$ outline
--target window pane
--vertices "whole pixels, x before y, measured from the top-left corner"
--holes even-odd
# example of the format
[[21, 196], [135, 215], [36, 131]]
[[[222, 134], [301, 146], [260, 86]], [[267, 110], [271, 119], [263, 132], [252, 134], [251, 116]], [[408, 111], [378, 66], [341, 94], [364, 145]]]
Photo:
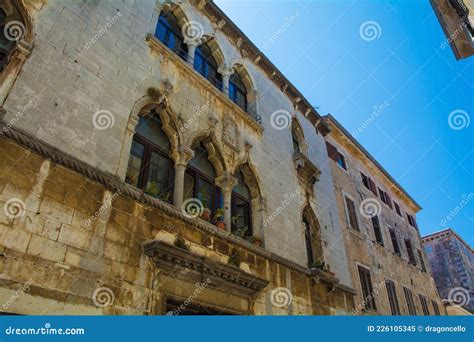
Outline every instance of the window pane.
[[238, 184], [234, 187], [233, 191], [245, 198], [245, 199], [250, 200], [251, 196], [250, 195], [250, 190], [247, 186], [244, 179], [243, 173], [240, 171], [236, 173], [235, 177], [237, 178], [238, 182]]
[[138, 134], [158, 147], [163, 151], [168, 152], [170, 144], [167, 136], [162, 129], [162, 123], [157, 114], [151, 113], [153, 114], [145, 118], [146, 117], [140, 117], [139, 122], [136, 128], [136, 133]]
[[197, 198], [202, 202], [204, 207], [209, 209], [212, 210], [213, 208], [213, 202], [212, 202], [214, 186], [213, 188], [212, 184], [201, 178], [199, 178], [198, 181], [198, 189]]
[[133, 140], [131, 151], [126, 177], [126, 182], [134, 186], [138, 186], [139, 179], [140, 173], [142, 166], [144, 151], [144, 145], [137, 142]]
[[213, 166], [208, 159], [208, 155], [206, 149], [202, 145], [194, 149], [195, 156], [194, 154], [194, 156], [189, 163], [189, 165], [196, 169], [201, 173], [208, 177], [208, 178], [213, 180], [216, 176], [215, 171]]
[[164, 194], [167, 192], [171, 192], [167, 189], [169, 166], [170, 160], [167, 158], [162, 156], [156, 152], [152, 152], [150, 158], [148, 176], [148, 180], [146, 188], [147, 189], [151, 186], [157, 190], [153, 190], [157, 194], [150, 194], [155, 196]]
[[190, 175], [187, 171], [185, 174], [184, 181], [184, 199], [195, 198], [196, 198], [196, 195], [194, 193], [194, 189], [195, 185], [194, 176]]

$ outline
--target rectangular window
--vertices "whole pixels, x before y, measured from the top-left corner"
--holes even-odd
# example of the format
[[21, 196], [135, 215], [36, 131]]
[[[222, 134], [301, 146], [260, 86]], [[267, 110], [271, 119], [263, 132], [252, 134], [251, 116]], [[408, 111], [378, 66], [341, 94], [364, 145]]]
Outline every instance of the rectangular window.
[[403, 287], [407, 306], [408, 307], [409, 315], [417, 315], [416, 309], [413, 298], [411, 290], [405, 287]]
[[424, 315], [429, 316], [430, 314], [428, 307], [427, 301], [425, 296], [424, 296], [420, 294], [419, 293], [419, 297], [423, 312]]
[[407, 213], [407, 218], [410, 225], [415, 228], [419, 228], [417, 226], [417, 224], [414, 217], [411, 215]]
[[378, 187], [378, 191], [381, 199], [383, 203], [384, 203], [390, 207], [390, 208], [394, 208], [392, 206], [392, 202], [390, 197], [386, 192], [379, 188]]
[[363, 184], [368, 190], [371, 190], [369, 177], [368, 177], [363, 173], [361, 171], [361, 176]]
[[401, 217], [402, 217], [402, 215], [400, 207], [398, 204], [399, 203], [393, 202], [395, 209], [396, 213]]
[[401, 256], [400, 248], [399, 245], [397, 237], [395, 232], [394, 229], [389, 229], [391, 239], [394, 252], [396, 254], [400, 256]]
[[405, 239], [405, 244], [407, 251], [407, 252], [409, 259], [409, 263], [416, 266], [416, 261], [415, 257], [411, 243], [412, 242], [408, 239]]
[[336, 147], [328, 142], [326, 142], [327, 152], [328, 150], [328, 156], [333, 160], [342, 168], [347, 171], [347, 167], [345, 159], [343, 155], [338, 151]]
[[426, 268], [424, 260], [422, 251], [420, 249], [416, 250], [418, 251], [418, 255], [420, 260], [420, 265], [423, 272], [426, 272]]
[[430, 301], [432, 302], [432, 304], [435, 316], [436, 315], [440, 315], [440, 313], [438, 305], [434, 300]]
[[355, 204], [354, 201], [349, 198], [350, 197], [345, 196], [346, 210], [349, 227], [358, 231], [359, 229], [358, 221], [357, 217]]
[[367, 310], [376, 310], [376, 308], [373, 290], [372, 285], [370, 272], [367, 268], [360, 266], [358, 266], [358, 268], [363, 297], [363, 301], [364, 309]]
[[401, 315], [398, 301], [394, 282], [390, 280], [386, 279], [386, 286], [392, 315]]
[[380, 225], [379, 219], [377, 215], [376, 215], [371, 218], [372, 224], [373, 227], [376, 240], [379, 244], [383, 246], [384, 245], [383, 241], [383, 237]]

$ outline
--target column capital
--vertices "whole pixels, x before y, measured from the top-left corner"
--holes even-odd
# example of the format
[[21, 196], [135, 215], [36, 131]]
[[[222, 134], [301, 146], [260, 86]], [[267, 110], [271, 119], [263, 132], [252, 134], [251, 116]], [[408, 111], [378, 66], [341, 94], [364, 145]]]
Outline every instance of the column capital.
[[223, 76], [229, 76], [233, 74], [234, 70], [232, 68], [225, 64], [223, 64], [218, 68], [218, 72]]
[[185, 37], [183, 40], [183, 41], [188, 47], [192, 46], [197, 47], [200, 45], [201, 45], [201, 40], [199, 36], [199, 38], [195, 38]]
[[194, 156], [194, 150], [187, 146], [182, 144], [181, 143], [178, 147], [177, 152], [178, 154], [177, 159], [175, 164], [177, 165], [181, 165], [186, 166], [186, 165]]
[[231, 192], [234, 186], [238, 184], [238, 179], [226, 172], [222, 175], [216, 178], [215, 181], [216, 185], [220, 187], [223, 193], [227, 192]]

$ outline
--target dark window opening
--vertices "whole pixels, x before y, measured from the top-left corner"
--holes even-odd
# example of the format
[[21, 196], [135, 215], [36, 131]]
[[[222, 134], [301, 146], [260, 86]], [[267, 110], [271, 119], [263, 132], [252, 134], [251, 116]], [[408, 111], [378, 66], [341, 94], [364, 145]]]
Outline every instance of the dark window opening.
[[418, 250], [418, 254], [420, 261], [420, 265], [423, 272], [426, 272], [426, 268], [424, 260], [422, 251], [419, 248]]
[[417, 224], [414, 217], [411, 215], [407, 213], [407, 218], [410, 225], [415, 228], [419, 228], [417, 226]]
[[406, 245], [407, 252], [409, 259], [409, 263], [416, 266], [416, 261], [412, 246], [411, 242], [409, 239], [405, 239], [405, 247]]
[[307, 254], [308, 263], [308, 267], [312, 268], [315, 262], [312, 243], [312, 238], [311, 227], [307, 219], [303, 216], [303, 223], [305, 231], [305, 238]]
[[231, 229], [232, 233], [243, 238], [247, 239], [251, 238], [253, 234], [252, 229], [251, 204], [251, 197], [250, 190], [246, 184], [244, 178], [242, 171], [238, 171], [235, 175], [238, 181], [237, 185], [233, 189], [231, 202], [232, 204], [232, 225]]
[[345, 197], [346, 207], [349, 227], [358, 231], [359, 231], [359, 226], [357, 217], [355, 204], [353, 200], [352, 200], [346, 196]]
[[372, 285], [370, 271], [364, 267], [360, 266], [358, 266], [359, 275], [360, 279], [363, 297], [363, 301], [364, 309], [367, 310], [376, 310], [375, 300]]
[[435, 315], [440, 315], [440, 313], [438, 305], [434, 300], [430, 301], [432, 302], [432, 305], [434, 312]]
[[223, 87], [222, 78], [218, 71], [218, 66], [210, 48], [207, 44], [203, 44], [196, 48], [194, 60], [194, 69], [198, 72], [209, 81], [217, 88], [222, 91]]
[[401, 256], [400, 248], [399, 245], [397, 237], [395, 232], [393, 229], [389, 229], [391, 239], [394, 252], [396, 254], [400, 256]]
[[229, 82], [229, 98], [240, 107], [247, 112], [248, 108], [247, 97], [247, 93], [246, 88], [238, 72], [231, 75]]
[[337, 148], [328, 142], [326, 142], [327, 152], [328, 150], [328, 156], [333, 160], [342, 168], [345, 170], [347, 170], [347, 165], [344, 157], [337, 149]]
[[376, 215], [371, 218], [372, 224], [374, 231], [375, 236], [377, 243], [378, 243], [383, 246], [384, 245], [382, 232], [381, 229], [379, 219], [377, 215]]
[[156, 197], [168, 202], [172, 201], [174, 177], [174, 165], [172, 161], [169, 157], [169, 141], [162, 129], [162, 124], [157, 113], [153, 111], [149, 117], [140, 117], [139, 122], [136, 128], [132, 144], [125, 181], [130, 184], [144, 190], [150, 196]]
[[184, 42], [180, 26], [177, 19], [175, 15], [169, 12], [165, 12], [160, 15], [156, 29], [155, 33], [155, 37], [159, 40], [166, 46], [173, 51], [184, 60], [186, 60], [188, 50], [187, 46]]
[[414, 303], [413, 296], [411, 290], [405, 287], [403, 287], [407, 306], [409, 313], [409, 315], [417, 315], [416, 308]]
[[398, 204], [399, 203], [394, 202], [394, 205], [396, 213], [401, 217], [402, 217], [402, 215], [400, 207]]
[[394, 282], [390, 280], [386, 280], [386, 287], [390, 305], [392, 315], [399, 315], [401, 314], [400, 310]]
[[420, 304], [421, 302], [422, 310], [424, 315], [429, 316], [430, 314], [427, 302], [426, 297], [420, 294], [419, 293]]

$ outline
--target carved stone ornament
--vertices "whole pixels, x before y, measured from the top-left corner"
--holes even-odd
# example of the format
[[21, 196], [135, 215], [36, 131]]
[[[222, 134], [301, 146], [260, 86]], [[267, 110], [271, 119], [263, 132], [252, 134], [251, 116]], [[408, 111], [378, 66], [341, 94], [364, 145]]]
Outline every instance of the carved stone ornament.
[[[160, 241], [154, 241], [144, 245], [144, 253], [152, 259], [156, 265], [162, 272], [171, 276], [177, 276], [178, 273], [184, 280], [194, 282], [201, 281], [208, 278], [211, 286], [219, 290], [242, 295], [250, 296], [261, 291], [268, 285], [269, 281], [250, 274], [235, 266], [215, 261], [209, 258], [197, 255], [185, 249]], [[185, 272], [176, 272], [182, 270]]]
[[237, 151], [238, 150], [239, 142], [239, 138], [240, 136], [237, 125], [234, 121], [227, 116], [225, 116], [222, 122], [223, 127], [222, 130], [222, 136], [223, 142], [230, 146], [233, 149]]

